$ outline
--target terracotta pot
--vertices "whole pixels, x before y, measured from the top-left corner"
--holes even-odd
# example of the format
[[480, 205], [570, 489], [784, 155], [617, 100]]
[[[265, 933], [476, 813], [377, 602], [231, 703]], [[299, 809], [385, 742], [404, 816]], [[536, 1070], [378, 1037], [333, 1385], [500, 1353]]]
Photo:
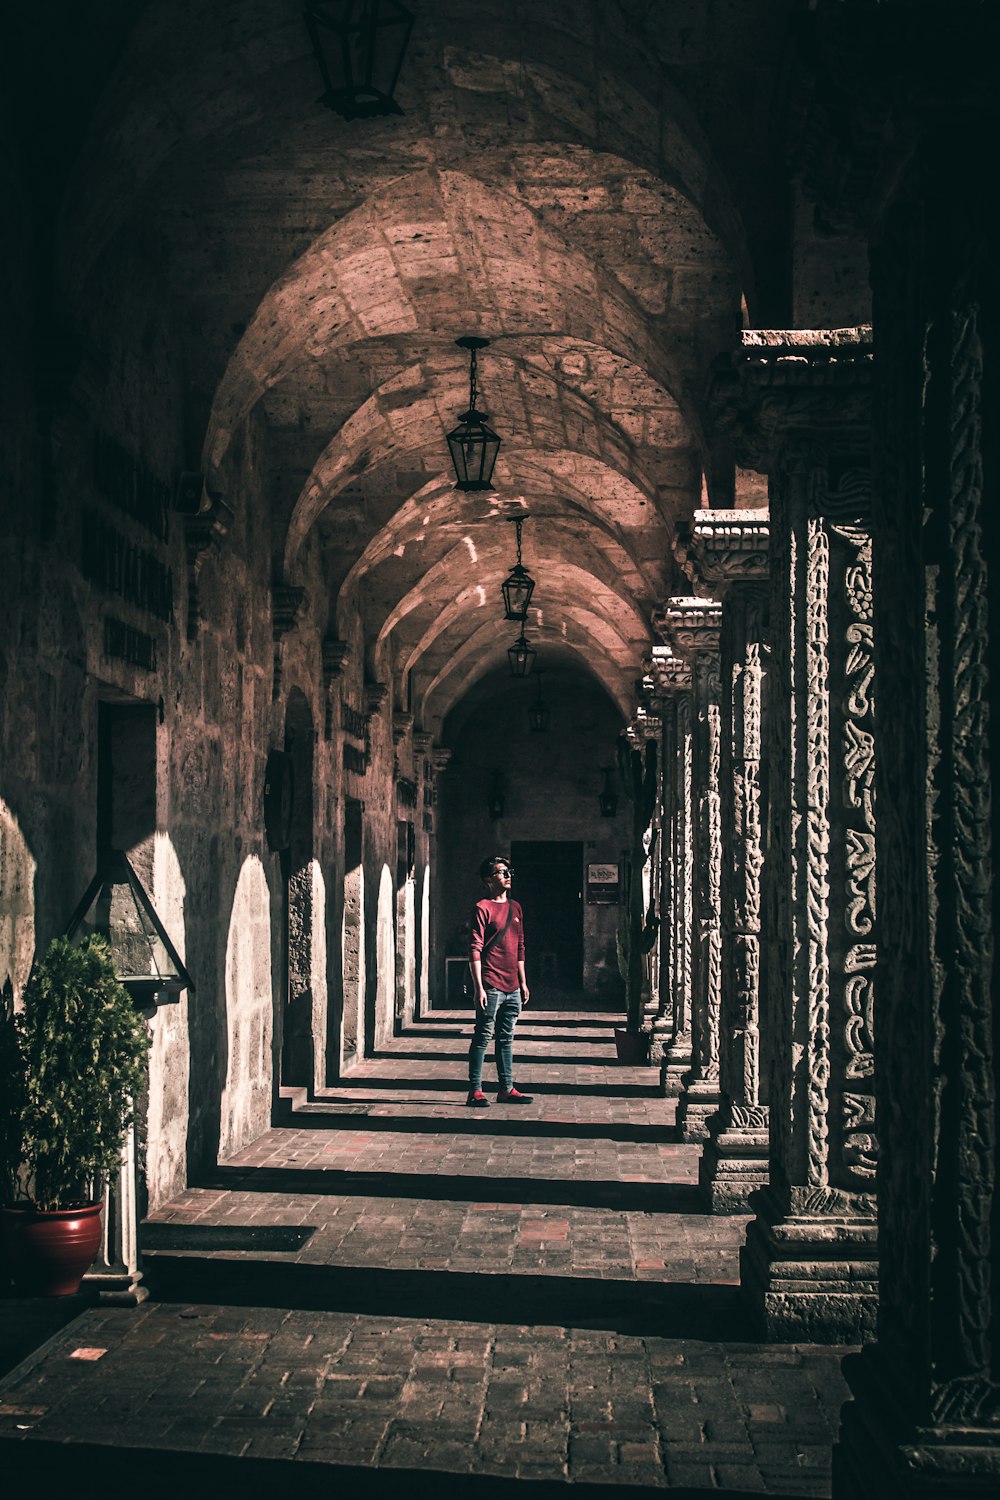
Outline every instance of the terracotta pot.
[[81, 1279], [94, 1260], [101, 1242], [101, 1202], [58, 1210], [42, 1210], [32, 1207], [4, 1211], [8, 1249], [15, 1288], [21, 1295], [46, 1296], [71, 1295], [79, 1291]]
[[625, 1029], [614, 1028], [614, 1036], [618, 1061], [623, 1064], [640, 1065], [648, 1062], [649, 1054], [649, 1034], [629, 1032]]

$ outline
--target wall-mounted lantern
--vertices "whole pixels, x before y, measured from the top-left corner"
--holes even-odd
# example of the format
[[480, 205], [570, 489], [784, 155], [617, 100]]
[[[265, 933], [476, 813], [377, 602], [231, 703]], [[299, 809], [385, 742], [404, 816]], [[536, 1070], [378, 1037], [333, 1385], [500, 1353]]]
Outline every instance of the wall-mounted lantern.
[[468, 410], [459, 416], [459, 425], [446, 436], [456, 475], [456, 488], [463, 491], [479, 491], [492, 489], [492, 475], [501, 442], [500, 438], [486, 423], [488, 413], [477, 410], [477, 350], [488, 347], [490, 340], [477, 336], [466, 336], [456, 340], [457, 346], [470, 350], [470, 389]]
[[177, 1001], [183, 989], [194, 990], [193, 981], [164, 928], [142, 883], [123, 851], [108, 849], [67, 927], [65, 937], [71, 941], [82, 926], [108, 938], [113, 963], [120, 982], [136, 1004], [143, 1008]]
[[529, 644], [522, 629], [519, 637], [507, 651], [512, 677], [523, 678], [530, 674], [538, 653]]
[[536, 584], [526, 569], [522, 566], [521, 555], [521, 545], [523, 517], [515, 517], [517, 559], [513, 569], [501, 586], [501, 590], [505, 607], [505, 619], [513, 621], [523, 622], [527, 621], [529, 604]]
[[397, 0], [307, 0], [304, 16], [325, 89], [319, 101], [348, 120], [403, 113], [393, 96], [415, 17]]
[[605, 817], [616, 817], [618, 807], [618, 796], [614, 786], [614, 767], [605, 767], [603, 771], [604, 777], [604, 783], [599, 797], [600, 816]]
[[537, 692], [536, 698], [529, 708], [528, 717], [530, 730], [535, 733], [543, 733], [548, 731], [550, 716], [550, 711], [542, 696], [541, 681], [542, 673], [536, 673]]

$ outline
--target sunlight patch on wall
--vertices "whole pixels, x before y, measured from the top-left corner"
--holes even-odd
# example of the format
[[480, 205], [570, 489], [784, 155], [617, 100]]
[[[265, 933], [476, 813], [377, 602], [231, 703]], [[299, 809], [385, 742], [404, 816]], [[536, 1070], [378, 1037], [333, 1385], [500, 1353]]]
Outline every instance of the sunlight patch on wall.
[[[185, 989], [176, 1004], [160, 1006], [150, 1024], [152, 1034], [149, 1067], [148, 1137], [146, 1175], [149, 1206], [153, 1210], [186, 1186], [186, 1161], [189, 1107], [190, 1046], [189, 1041], [189, 995]], [[186, 962], [185, 907], [186, 888], [177, 854], [168, 834], [160, 831], [153, 836], [153, 899], [156, 910], [181, 958]]]
[[35, 898], [34, 889], [37, 866], [16, 817], [6, 803], [0, 798], [0, 986], [10, 977], [17, 1006], [33, 962], [35, 943]]
[[224, 1160], [260, 1135], [270, 1124], [272, 1081], [272, 1036], [273, 1024], [270, 926], [270, 896], [263, 865], [257, 856], [251, 856], [243, 863], [233, 900], [226, 949], [226, 1006], [228, 1050], [227, 1079], [221, 1106], [219, 1157]]

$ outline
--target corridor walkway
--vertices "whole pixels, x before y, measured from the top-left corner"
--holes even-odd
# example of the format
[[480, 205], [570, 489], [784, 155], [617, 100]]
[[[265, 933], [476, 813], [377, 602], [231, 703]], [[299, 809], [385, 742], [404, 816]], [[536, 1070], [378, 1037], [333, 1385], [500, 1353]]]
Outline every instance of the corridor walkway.
[[[151, 1299], [138, 1310], [92, 1308], [0, 1388], [0, 1425], [30, 1466], [64, 1457], [81, 1443], [117, 1446], [100, 1465], [139, 1464], [144, 1488], [166, 1476], [192, 1493], [224, 1481], [218, 1466], [239, 1458], [238, 1485], [274, 1489], [271, 1460], [293, 1461], [296, 1490], [328, 1473], [302, 1464], [341, 1466], [354, 1494], [389, 1494], [390, 1469], [409, 1493], [501, 1495], [511, 1479], [537, 1481], [529, 1496], [572, 1481], [583, 1484], [821, 1496], [828, 1493], [830, 1450], [844, 1393], [838, 1349], [754, 1344], [735, 1292], [744, 1221], [706, 1216], [696, 1190], [698, 1152], [673, 1139], [673, 1103], [657, 1097], [653, 1070], [616, 1065], [609, 1013], [528, 1010], [519, 1029], [517, 1081], [535, 1095], [534, 1105], [464, 1109], [468, 1016], [436, 1011], [324, 1098], [307, 1105], [153, 1217], [144, 1234]], [[154, 1467], [141, 1463], [147, 1449], [160, 1450]]]

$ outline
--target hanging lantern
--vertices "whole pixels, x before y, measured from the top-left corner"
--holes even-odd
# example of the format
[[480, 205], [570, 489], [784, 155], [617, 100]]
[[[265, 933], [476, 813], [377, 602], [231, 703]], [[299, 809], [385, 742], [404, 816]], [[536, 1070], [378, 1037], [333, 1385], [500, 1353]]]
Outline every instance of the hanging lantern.
[[532, 732], [539, 733], [547, 732], [549, 726], [550, 712], [542, 697], [541, 682], [542, 673], [536, 674], [537, 692], [536, 698], [528, 710], [529, 727]]
[[607, 766], [604, 770], [604, 784], [599, 796], [600, 816], [605, 817], [613, 817], [617, 816], [618, 796], [614, 788], [613, 777], [614, 773], [613, 768]]
[[137, 1004], [144, 1007], [177, 1001], [182, 990], [194, 990], [193, 982], [162, 924], [147, 893], [124, 852], [116, 850], [107, 850], [64, 934], [71, 941], [79, 929], [100, 933], [108, 939], [113, 963], [120, 982]]
[[521, 562], [521, 540], [523, 517], [517, 517], [514, 522], [516, 529], [517, 562], [501, 587], [505, 608], [505, 616], [507, 620], [523, 622], [527, 620], [529, 603], [536, 584]]
[[488, 413], [477, 410], [477, 351], [488, 346], [490, 340], [475, 336], [465, 336], [456, 341], [459, 347], [470, 350], [470, 380], [469, 409], [459, 417], [459, 425], [446, 436], [456, 474], [456, 488], [465, 491], [492, 490], [492, 476], [501, 440], [486, 424]]
[[537, 653], [526, 640], [523, 629], [517, 641], [507, 651], [511, 672], [514, 677], [521, 678], [528, 676], [531, 672]]
[[304, 16], [325, 89], [319, 101], [348, 120], [403, 113], [393, 96], [414, 20], [412, 13], [397, 0], [307, 0]]

